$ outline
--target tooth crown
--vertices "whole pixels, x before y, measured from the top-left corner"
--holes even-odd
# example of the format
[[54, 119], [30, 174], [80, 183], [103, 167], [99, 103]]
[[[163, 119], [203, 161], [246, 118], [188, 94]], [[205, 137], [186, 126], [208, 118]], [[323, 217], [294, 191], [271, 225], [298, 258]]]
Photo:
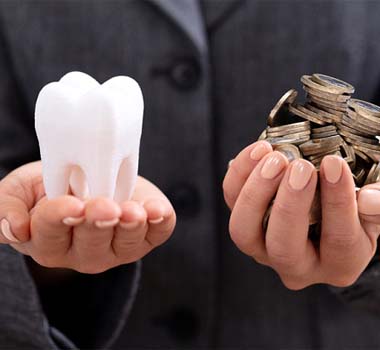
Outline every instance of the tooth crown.
[[92, 197], [103, 196], [115, 199], [119, 201], [129, 199], [132, 194], [137, 175], [139, 148], [142, 126], [144, 104], [141, 89], [134, 79], [124, 76], [114, 77], [101, 85], [94, 79], [88, 75], [80, 72], [72, 72], [67, 74], [58, 81], [47, 84], [41, 91], [37, 99], [35, 113], [35, 127], [40, 146], [45, 190], [49, 199], [68, 193], [69, 183], [73, 193], [80, 197]]

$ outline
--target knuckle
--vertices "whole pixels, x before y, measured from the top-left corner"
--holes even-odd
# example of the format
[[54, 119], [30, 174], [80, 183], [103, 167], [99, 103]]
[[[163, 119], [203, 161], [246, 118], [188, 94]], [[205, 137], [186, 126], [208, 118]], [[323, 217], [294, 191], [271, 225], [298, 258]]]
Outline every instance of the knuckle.
[[142, 235], [142, 241], [145, 238], [152, 247], [156, 247], [162, 244], [168, 240], [170, 238], [175, 227], [173, 223], [166, 223], [168, 224], [162, 226], [159, 230], [152, 232], [147, 232], [146, 236]]
[[343, 232], [345, 231], [337, 229], [335, 232], [330, 232], [322, 233], [323, 244], [325, 244], [330, 247], [336, 249], [341, 249], [349, 251], [353, 250], [357, 245], [358, 243], [358, 237], [352, 233], [348, 232]]
[[281, 271], [285, 271], [294, 275], [301, 275], [303, 271], [302, 266], [300, 263], [300, 259], [296, 256], [288, 253], [283, 247], [279, 247], [279, 245], [275, 244], [271, 244], [267, 246], [268, 255], [274, 267]]
[[234, 225], [230, 223], [230, 228], [229, 230], [231, 239], [238, 248], [240, 250], [244, 253], [248, 255], [252, 255], [250, 253], [249, 240], [246, 233], [241, 231], [242, 230], [238, 228]]
[[78, 272], [85, 274], [98, 274], [106, 271], [108, 268], [103, 265], [99, 264], [84, 264], [77, 267], [74, 267], [74, 271], [75, 270]]
[[[140, 249], [144, 240], [144, 235], [140, 235], [137, 237], [127, 237], [129, 238], [124, 237], [121, 239], [114, 239], [111, 244], [112, 250], [114, 255], [118, 258], [124, 258], [132, 254], [139, 249]], [[146, 241], [150, 244], [148, 240]]]
[[224, 199], [226, 203], [230, 210], [232, 210], [234, 205], [236, 201], [236, 196], [231, 195], [233, 194], [227, 193], [224, 189], [223, 195], [224, 193]]
[[283, 277], [280, 276], [282, 282], [287, 289], [294, 291], [298, 291], [303, 289], [309, 286], [311, 284], [304, 282], [306, 281], [298, 280], [293, 278]]
[[271, 265], [279, 274], [282, 274], [293, 281], [303, 281], [306, 277], [308, 273], [309, 269], [308, 265], [304, 262], [302, 256], [299, 254], [291, 254], [278, 244], [273, 244], [267, 245], [267, 249], [268, 255]]
[[238, 165], [239, 162], [235, 158], [233, 162], [230, 163], [228, 171], [229, 170], [230, 172], [232, 177], [236, 177], [241, 178], [243, 177], [243, 174], [241, 169]]
[[121, 251], [122, 252], [128, 251], [134, 249], [140, 245], [144, 240], [144, 236], [140, 236], [138, 237], [131, 237], [127, 239], [122, 239], [114, 240], [112, 244], [115, 251], [117, 252]]
[[34, 261], [38, 263], [40, 265], [47, 268], [53, 268], [62, 267], [59, 265], [61, 265], [59, 261], [55, 258], [49, 257], [50, 256], [38, 255], [33, 255], [32, 257]]
[[268, 258], [263, 254], [261, 254], [253, 252], [251, 255], [254, 261], [255, 261], [259, 264], [267, 266], [270, 266], [268, 260]]
[[242, 190], [240, 194], [241, 197], [239, 199], [241, 198], [242, 202], [247, 204], [250, 205], [251, 205], [257, 201], [257, 191], [256, 191], [254, 186], [245, 186]]
[[170, 238], [173, 231], [172, 227], [168, 227], [164, 229], [158, 234], [158, 243], [161, 244], [168, 240]]
[[236, 245], [238, 241], [241, 236], [240, 231], [236, 226], [232, 220], [230, 220], [229, 226], [229, 230], [230, 236], [232, 240]]
[[108, 247], [109, 243], [105, 236], [101, 235], [94, 235], [90, 238], [91, 237], [84, 237], [82, 240], [81, 245], [85, 250], [89, 251], [96, 252], [100, 250], [106, 250]]
[[336, 287], [348, 287], [353, 285], [357, 280], [359, 276], [354, 275], [350, 274], [342, 274], [342, 275], [332, 278], [328, 281], [328, 285], [329, 284]]
[[165, 231], [165, 232], [156, 233], [154, 234], [150, 234], [148, 233], [145, 238], [145, 239], [149, 244], [152, 247], [150, 248], [155, 248], [159, 246], [168, 240], [170, 236], [170, 232], [169, 231]]
[[352, 203], [353, 199], [351, 195], [343, 193], [340, 193], [335, 195], [332, 193], [323, 198], [323, 206], [327, 208], [329, 209], [327, 210], [340, 211], [347, 211], [348, 204]]
[[275, 201], [272, 210], [273, 215], [293, 220], [298, 219], [303, 215], [303, 209], [293, 201], [284, 202], [276, 200]]

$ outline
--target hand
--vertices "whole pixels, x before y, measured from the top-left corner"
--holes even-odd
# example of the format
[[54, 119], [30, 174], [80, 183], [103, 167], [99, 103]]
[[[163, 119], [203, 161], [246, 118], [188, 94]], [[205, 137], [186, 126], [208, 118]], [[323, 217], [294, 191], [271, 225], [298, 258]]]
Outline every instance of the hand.
[[[240, 250], [262, 264], [272, 267], [279, 275], [286, 287], [297, 290], [316, 283], [326, 283], [336, 286], [348, 286], [354, 283], [368, 264], [375, 252], [379, 233], [377, 225], [361, 222], [358, 212], [354, 182], [349, 168], [344, 160], [336, 156], [326, 156], [321, 163], [320, 179], [322, 215], [321, 236], [319, 249], [308, 239], [309, 213], [315, 192], [318, 177], [314, 166], [306, 160], [298, 159], [289, 164], [286, 158], [280, 153], [272, 150], [270, 144], [264, 141], [260, 141], [247, 147], [233, 160], [224, 180], [224, 193], [227, 204], [232, 211], [230, 221], [230, 236]], [[263, 217], [273, 197], [275, 198], [266, 233], [262, 229]], [[380, 223], [380, 210], [377, 222]]]
[[9, 243], [15, 249], [31, 257], [41, 265], [48, 267], [59, 267], [68, 268], [85, 273], [98, 273], [119, 265], [136, 261], [167, 240], [174, 229], [176, 218], [174, 210], [169, 201], [160, 190], [147, 180], [139, 176], [133, 198], [119, 205], [111, 199], [97, 198], [84, 201], [69, 195], [50, 200], [46, 198], [43, 185], [40, 161], [22, 166], [11, 173], [0, 182], [0, 213], [2, 236], [0, 233], [0, 243]]

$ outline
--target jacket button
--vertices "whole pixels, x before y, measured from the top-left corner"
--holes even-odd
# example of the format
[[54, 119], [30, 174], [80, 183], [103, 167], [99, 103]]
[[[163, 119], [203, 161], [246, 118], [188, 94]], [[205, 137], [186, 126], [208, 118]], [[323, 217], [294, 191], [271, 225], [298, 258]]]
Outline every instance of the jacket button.
[[184, 216], [182, 217], [191, 216], [195, 216], [200, 211], [201, 203], [200, 197], [198, 192], [194, 186], [190, 184], [182, 183], [184, 184], [179, 184], [170, 188], [165, 192], [171, 202], [178, 216]]
[[177, 63], [175, 63], [170, 72], [171, 79], [174, 85], [178, 88], [182, 90], [190, 90], [195, 89], [198, 85], [200, 81], [201, 75], [201, 69], [199, 63], [194, 59], [190, 58], [180, 59]]

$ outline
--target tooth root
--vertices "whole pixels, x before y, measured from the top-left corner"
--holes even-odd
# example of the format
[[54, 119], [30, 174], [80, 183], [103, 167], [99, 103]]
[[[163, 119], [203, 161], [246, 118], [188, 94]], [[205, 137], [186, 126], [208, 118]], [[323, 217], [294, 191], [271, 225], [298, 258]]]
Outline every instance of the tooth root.
[[89, 192], [90, 197], [102, 197], [113, 198], [115, 192], [117, 172], [119, 165], [114, 163], [105, 162], [102, 166], [98, 166], [94, 165], [87, 167], [83, 167], [87, 180]]
[[84, 172], [80, 166], [76, 165], [75, 164], [72, 168], [70, 178], [70, 187], [73, 194], [75, 196], [81, 199], [85, 199], [89, 197], [89, 191], [86, 176]]
[[131, 156], [122, 160], [117, 177], [116, 184], [116, 190], [114, 198], [117, 202], [121, 203], [122, 202], [130, 199], [133, 193], [132, 193], [135, 186], [137, 176], [138, 160], [138, 152], [133, 152]]
[[69, 182], [70, 172], [70, 166], [66, 164], [61, 164], [53, 162], [52, 164], [51, 162], [47, 164], [43, 164], [44, 172], [47, 176], [44, 176], [44, 185], [46, 194], [48, 198], [53, 198], [64, 195], [68, 193]]

